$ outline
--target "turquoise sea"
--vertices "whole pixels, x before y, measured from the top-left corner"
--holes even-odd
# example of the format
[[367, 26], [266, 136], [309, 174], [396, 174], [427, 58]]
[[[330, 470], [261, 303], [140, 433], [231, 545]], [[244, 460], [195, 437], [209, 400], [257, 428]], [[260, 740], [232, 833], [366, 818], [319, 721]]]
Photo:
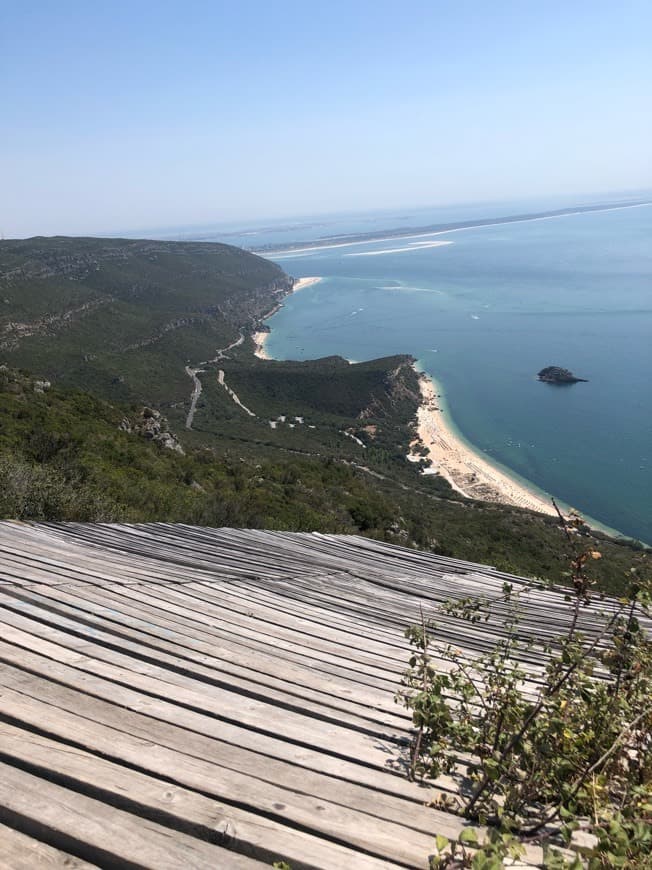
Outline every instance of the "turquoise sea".
[[[489, 458], [618, 532], [652, 544], [652, 205], [454, 231], [427, 238], [403, 238], [270, 256], [293, 276], [323, 276], [324, 280], [286, 299], [284, 306], [270, 321], [269, 353], [276, 358], [307, 359], [336, 353], [355, 361], [402, 352], [413, 354], [444, 390], [451, 421], [467, 441]], [[561, 388], [537, 382], [536, 373], [546, 365], [562, 365], [590, 382]], [[477, 217], [469, 208], [462, 213], [407, 215], [406, 226]], [[285, 230], [285, 240], [318, 238], [315, 226]], [[347, 218], [345, 232], [367, 231], [372, 218]], [[483, 216], [523, 213], [520, 206], [484, 207]], [[374, 216], [374, 227], [397, 227], [396, 216]], [[421, 242], [451, 241], [440, 247], [421, 247]], [[264, 234], [260, 240], [278, 241], [278, 236]]]

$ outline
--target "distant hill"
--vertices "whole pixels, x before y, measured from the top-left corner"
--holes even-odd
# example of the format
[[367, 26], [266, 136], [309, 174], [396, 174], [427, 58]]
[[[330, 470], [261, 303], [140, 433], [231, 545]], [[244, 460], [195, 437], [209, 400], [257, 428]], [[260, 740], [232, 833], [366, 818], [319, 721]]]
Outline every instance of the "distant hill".
[[[232, 246], [208, 243], [57, 237], [0, 242], [0, 363], [23, 368], [62, 387], [79, 388], [111, 402], [153, 406], [164, 412], [173, 428], [190, 446], [237, 450], [253, 455], [280, 450], [285, 454], [332, 455], [360, 462], [361, 441], [368, 440], [372, 464], [387, 445], [403, 459], [412, 435], [409, 426], [419, 401], [416, 377], [406, 356], [351, 365], [341, 358], [298, 363], [264, 362], [254, 357], [248, 336], [291, 290], [294, 281], [275, 264]], [[191, 414], [191, 398], [199, 385]], [[384, 452], [380, 464], [388, 465]], [[233, 400], [233, 391], [243, 402]]]
[[240, 327], [260, 319], [291, 286], [290, 278], [275, 264], [235, 247], [218, 244], [94, 238], [37, 238], [0, 242], [0, 360], [15, 366], [24, 367], [63, 384], [86, 388], [109, 399], [164, 403], [184, 400], [190, 388], [183, 364], [212, 357], [216, 348], [228, 345]]

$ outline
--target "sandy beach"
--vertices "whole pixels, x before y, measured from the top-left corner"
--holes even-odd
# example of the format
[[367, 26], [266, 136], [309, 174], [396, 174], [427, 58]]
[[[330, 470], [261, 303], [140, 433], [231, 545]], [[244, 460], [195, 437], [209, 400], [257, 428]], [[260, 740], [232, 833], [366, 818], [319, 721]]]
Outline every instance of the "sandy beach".
[[317, 283], [322, 280], [322, 276], [315, 276], [311, 277], [306, 277], [298, 279], [294, 284], [292, 290], [293, 294], [307, 287]]
[[[251, 334], [255, 346], [254, 353], [258, 358], [268, 360], [272, 358], [267, 351], [265, 346], [269, 331], [260, 330]], [[321, 276], [312, 276], [298, 279], [293, 285], [291, 293], [293, 294], [322, 280]], [[278, 305], [264, 317], [265, 320], [272, 316], [277, 311], [280, 305]]]
[[[418, 440], [412, 443], [415, 447], [421, 442], [428, 450], [428, 457], [432, 463], [425, 473], [438, 473], [447, 479], [453, 488], [467, 497], [515, 506], [557, 516], [550, 502], [503, 473], [464, 444], [447, 423], [438, 398], [440, 391], [430, 377], [421, 372], [420, 381], [422, 400], [417, 417]], [[417, 461], [418, 455], [414, 453], [407, 458]]]
[[[422, 400], [417, 416], [417, 428], [418, 438], [410, 445], [413, 449], [422, 444], [428, 451], [427, 457], [432, 464], [424, 470], [424, 474], [438, 473], [445, 477], [454, 489], [466, 497], [516, 506], [555, 516], [555, 510], [546, 498], [510, 477], [466, 445], [447, 423], [439, 398], [441, 391], [429, 375], [419, 372], [419, 382]], [[252, 334], [256, 356], [261, 359], [272, 359], [265, 346], [269, 331], [260, 330]], [[292, 294], [323, 280], [319, 276], [300, 278], [293, 286]], [[409, 460], [417, 463], [422, 457], [416, 450], [408, 455]], [[281, 306], [276, 306], [265, 318], [271, 317]]]

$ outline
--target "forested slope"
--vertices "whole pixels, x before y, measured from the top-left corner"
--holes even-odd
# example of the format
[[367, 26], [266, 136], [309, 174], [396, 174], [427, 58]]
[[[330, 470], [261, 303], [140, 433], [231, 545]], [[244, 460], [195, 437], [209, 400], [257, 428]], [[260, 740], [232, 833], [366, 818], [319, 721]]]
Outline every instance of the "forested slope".
[[69, 386], [82, 387], [110, 399], [168, 403], [183, 401], [190, 390], [183, 364], [209, 358], [236, 336], [239, 327], [255, 323], [291, 288], [291, 281], [275, 264], [228, 245], [137, 240], [54, 237], [0, 242], [0, 360], [24, 368]]
[[[240, 444], [215, 438], [213, 447], [185, 445], [183, 453], [163, 447], [142, 422], [149, 418], [142, 408], [108, 403], [83, 392], [54, 386], [41, 393], [42, 385], [26, 375], [6, 368], [0, 371], [0, 518], [99, 521], [161, 521], [302, 531], [347, 532], [428, 549], [446, 555], [480, 559], [503, 569], [562, 580], [567, 566], [564, 541], [552, 519], [517, 509], [460, 499], [432, 478], [423, 479], [385, 453], [386, 473], [382, 475], [344, 455], [314, 455], [277, 447], [257, 448], [245, 439]], [[595, 567], [604, 587], [616, 590], [637, 553], [629, 545], [606, 540], [593, 541], [604, 555]], [[340, 439], [354, 450], [362, 450], [349, 439]]]

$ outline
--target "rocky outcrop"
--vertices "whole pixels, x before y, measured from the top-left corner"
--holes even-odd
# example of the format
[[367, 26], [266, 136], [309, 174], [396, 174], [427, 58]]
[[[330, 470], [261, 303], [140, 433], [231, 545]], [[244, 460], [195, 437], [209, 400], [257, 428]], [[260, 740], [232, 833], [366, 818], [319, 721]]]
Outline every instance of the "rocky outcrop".
[[162, 447], [184, 454], [184, 450], [175, 435], [168, 430], [168, 422], [159, 411], [144, 406], [134, 422], [125, 416], [119, 425], [119, 429], [126, 432], [137, 434], [146, 439], [154, 441]]
[[582, 378], [576, 377], [572, 372], [567, 369], [555, 366], [548, 366], [539, 371], [537, 376], [538, 380], [546, 383], [559, 384], [570, 384], [580, 382], [587, 382], [587, 380]]
[[31, 393], [35, 393], [42, 394], [50, 390], [51, 384], [50, 380], [36, 379], [27, 373], [10, 367], [5, 364], [0, 364], [0, 393], [5, 392], [17, 395], [27, 396]]
[[114, 301], [114, 296], [102, 296], [62, 312], [49, 314], [31, 322], [25, 322], [9, 321], [0, 326], [0, 349], [8, 350], [17, 347], [21, 340], [33, 335], [55, 335], [61, 328], [71, 325], [80, 318], [95, 311], [100, 307]]

